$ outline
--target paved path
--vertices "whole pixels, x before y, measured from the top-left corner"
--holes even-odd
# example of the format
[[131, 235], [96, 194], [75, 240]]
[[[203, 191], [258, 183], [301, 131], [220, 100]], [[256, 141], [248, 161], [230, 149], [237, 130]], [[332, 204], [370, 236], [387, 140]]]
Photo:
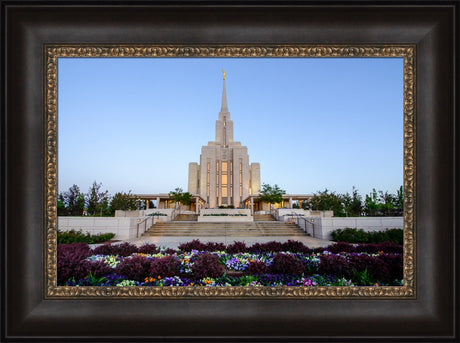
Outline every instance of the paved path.
[[275, 236], [253, 237], [239, 237], [235, 236], [227, 237], [214, 237], [204, 236], [200, 237], [166, 236], [145, 236], [135, 239], [126, 240], [117, 243], [128, 242], [133, 243], [139, 246], [148, 243], [152, 243], [158, 246], [162, 246], [169, 248], [176, 249], [180, 244], [191, 241], [198, 238], [202, 243], [213, 242], [221, 242], [227, 245], [231, 244], [236, 241], [240, 241], [246, 243], [247, 246], [251, 246], [255, 243], [263, 243], [271, 241], [286, 242], [289, 240], [300, 241], [310, 248], [325, 247], [336, 242], [311, 237], [309, 236]]

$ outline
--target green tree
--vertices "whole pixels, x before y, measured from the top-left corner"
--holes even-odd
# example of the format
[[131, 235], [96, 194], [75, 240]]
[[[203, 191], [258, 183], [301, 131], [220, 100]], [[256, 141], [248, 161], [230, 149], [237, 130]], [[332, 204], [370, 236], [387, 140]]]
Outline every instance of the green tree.
[[58, 206], [61, 206], [62, 211], [62, 202], [60, 205], [59, 203], [63, 201], [65, 206], [65, 211], [66, 215], [73, 216], [81, 216], [83, 213], [85, 202], [84, 194], [80, 192], [80, 188], [75, 184], [69, 188], [68, 191], [64, 192], [58, 201]]
[[377, 192], [374, 188], [373, 191], [368, 195], [366, 195], [364, 207], [365, 212], [367, 216], [375, 216], [377, 213], [378, 208], [379, 210], [379, 200], [377, 194]]
[[268, 184], [262, 184], [262, 188], [259, 194], [258, 200], [261, 202], [269, 203], [270, 204], [270, 208], [271, 210], [273, 204], [280, 203], [283, 201], [283, 195], [286, 194], [285, 190], [280, 189], [278, 185], [276, 184], [272, 186]]
[[128, 193], [122, 192], [117, 192], [113, 197], [110, 203], [110, 210], [112, 214], [114, 214], [116, 210], [124, 210], [122, 211], [135, 210], [141, 207], [141, 200], [129, 191]]
[[57, 206], [57, 215], [60, 216], [64, 216], [68, 215], [68, 213], [64, 198], [63, 193], [61, 192], [58, 197]]
[[397, 190], [397, 194], [395, 198], [394, 208], [403, 213], [404, 207], [404, 195], [403, 186], [400, 186], [399, 190]]
[[334, 192], [330, 192], [327, 188], [323, 192], [319, 191], [315, 193], [310, 201], [310, 206], [312, 210], [325, 211], [331, 210], [334, 212], [334, 216], [345, 216], [343, 201], [344, 202], [343, 196], [339, 195]]
[[391, 215], [396, 201], [396, 196], [392, 194], [388, 193], [388, 191], [387, 190], [384, 194], [383, 191], [379, 191], [379, 208], [380, 212], [384, 215]]
[[106, 215], [110, 215], [110, 211], [109, 207], [110, 197], [107, 190], [103, 192], [101, 191], [102, 183], [98, 183], [94, 181], [87, 194], [87, 203], [88, 205], [87, 210], [88, 214], [93, 215], [99, 216]]
[[[176, 203], [176, 207], [181, 204], [186, 205], [190, 205], [192, 196], [192, 194], [188, 192], [183, 192], [182, 188], [177, 187], [174, 191], [170, 191], [169, 194], [169, 198]], [[180, 212], [180, 208], [179, 206], [179, 210]]]
[[340, 197], [342, 197], [342, 202], [344, 207], [344, 211], [347, 216], [360, 216], [362, 211], [362, 198], [360, 194], [359, 196], [358, 190], [353, 186], [352, 190], [352, 194], [351, 196], [348, 192]]

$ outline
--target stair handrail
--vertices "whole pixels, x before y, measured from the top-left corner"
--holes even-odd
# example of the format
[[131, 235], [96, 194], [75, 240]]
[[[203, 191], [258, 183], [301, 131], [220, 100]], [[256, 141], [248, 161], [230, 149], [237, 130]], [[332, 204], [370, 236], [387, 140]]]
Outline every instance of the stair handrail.
[[147, 215], [146, 217], [140, 218], [137, 219], [137, 227], [136, 238], [139, 238], [139, 233], [140, 227], [143, 223], [143, 227], [144, 231], [141, 233], [145, 233], [147, 230], [147, 225], [149, 220], [150, 220], [150, 224], [148, 227], [150, 228], [154, 223], [154, 216]]
[[[308, 230], [307, 224], [311, 225], [312, 229], [312, 237], [315, 237], [315, 227], [313, 219], [309, 220], [305, 217], [304, 216], [294, 212], [293, 213], [292, 211], [291, 216], [294, 222], [299, 228], [303, 229], [304, 232], [308, 234], [309, 233]], [[301, 222], [301, 221], [303, 221], [302, 225]]]

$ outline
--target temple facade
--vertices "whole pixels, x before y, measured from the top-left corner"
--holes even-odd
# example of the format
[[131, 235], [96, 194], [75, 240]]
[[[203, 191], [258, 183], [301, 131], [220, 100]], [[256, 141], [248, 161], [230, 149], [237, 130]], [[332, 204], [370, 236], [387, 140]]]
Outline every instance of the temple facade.
[[188, 192], [204, 199], [208, 208], [215, 208], [221, 206], [233, 206], [236, 208], [244, 206], [243, 201], [252, 195], [258, 194], [260, 190], [260, 163], [249, 163], [248, 148], [233, 140], [233, 122], [230, 118], [230, 113], [228, 109], [225, 78], [225, 71], [223, 77], [223, 88], [221, 109], [216, 122], [216, 128], [215, 141], [209, 142], [207, 146], [202, 146], [200, 158], [200, 163], [193, 162], [189, 164], [188, 183]]

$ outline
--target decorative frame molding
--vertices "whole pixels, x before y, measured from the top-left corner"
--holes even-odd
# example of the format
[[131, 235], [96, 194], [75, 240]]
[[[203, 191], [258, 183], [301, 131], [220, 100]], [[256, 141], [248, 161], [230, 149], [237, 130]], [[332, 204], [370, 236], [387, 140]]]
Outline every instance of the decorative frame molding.
[[[327, 299], [371, 298], [392, 299], [416, 299], [416, 190], [416, 44], [329, 45], [325, 44], [252, 45], [142, 45], [138, 44], [64, 45], [47, 44], [44, 48], [45, 74], [45, 138], [46, 144], [45, 159], [45, 195], [46, 203], [45, 226], [45, 299], [116, 298], [191, 299], [207, 298], [228, 299], [236, 298], [241, 299], [304, 299], [308, 298]], [[307, 58], [320, 57], [335, 57], [339, 58], [360, 57], [399, 57], [404, 59], [403, 73], [404, 77], [404, 286], [385, 287], [211, 287], [112, 287], [71, 287], [57, 286], [56, 278], [57, 254], [57, 82], [58, 75], [57, 66], [58, 58], [64, 57], [150, 57], [154, 58], [169, 57], [213, 57], [282, 58], [301, 57]]]

